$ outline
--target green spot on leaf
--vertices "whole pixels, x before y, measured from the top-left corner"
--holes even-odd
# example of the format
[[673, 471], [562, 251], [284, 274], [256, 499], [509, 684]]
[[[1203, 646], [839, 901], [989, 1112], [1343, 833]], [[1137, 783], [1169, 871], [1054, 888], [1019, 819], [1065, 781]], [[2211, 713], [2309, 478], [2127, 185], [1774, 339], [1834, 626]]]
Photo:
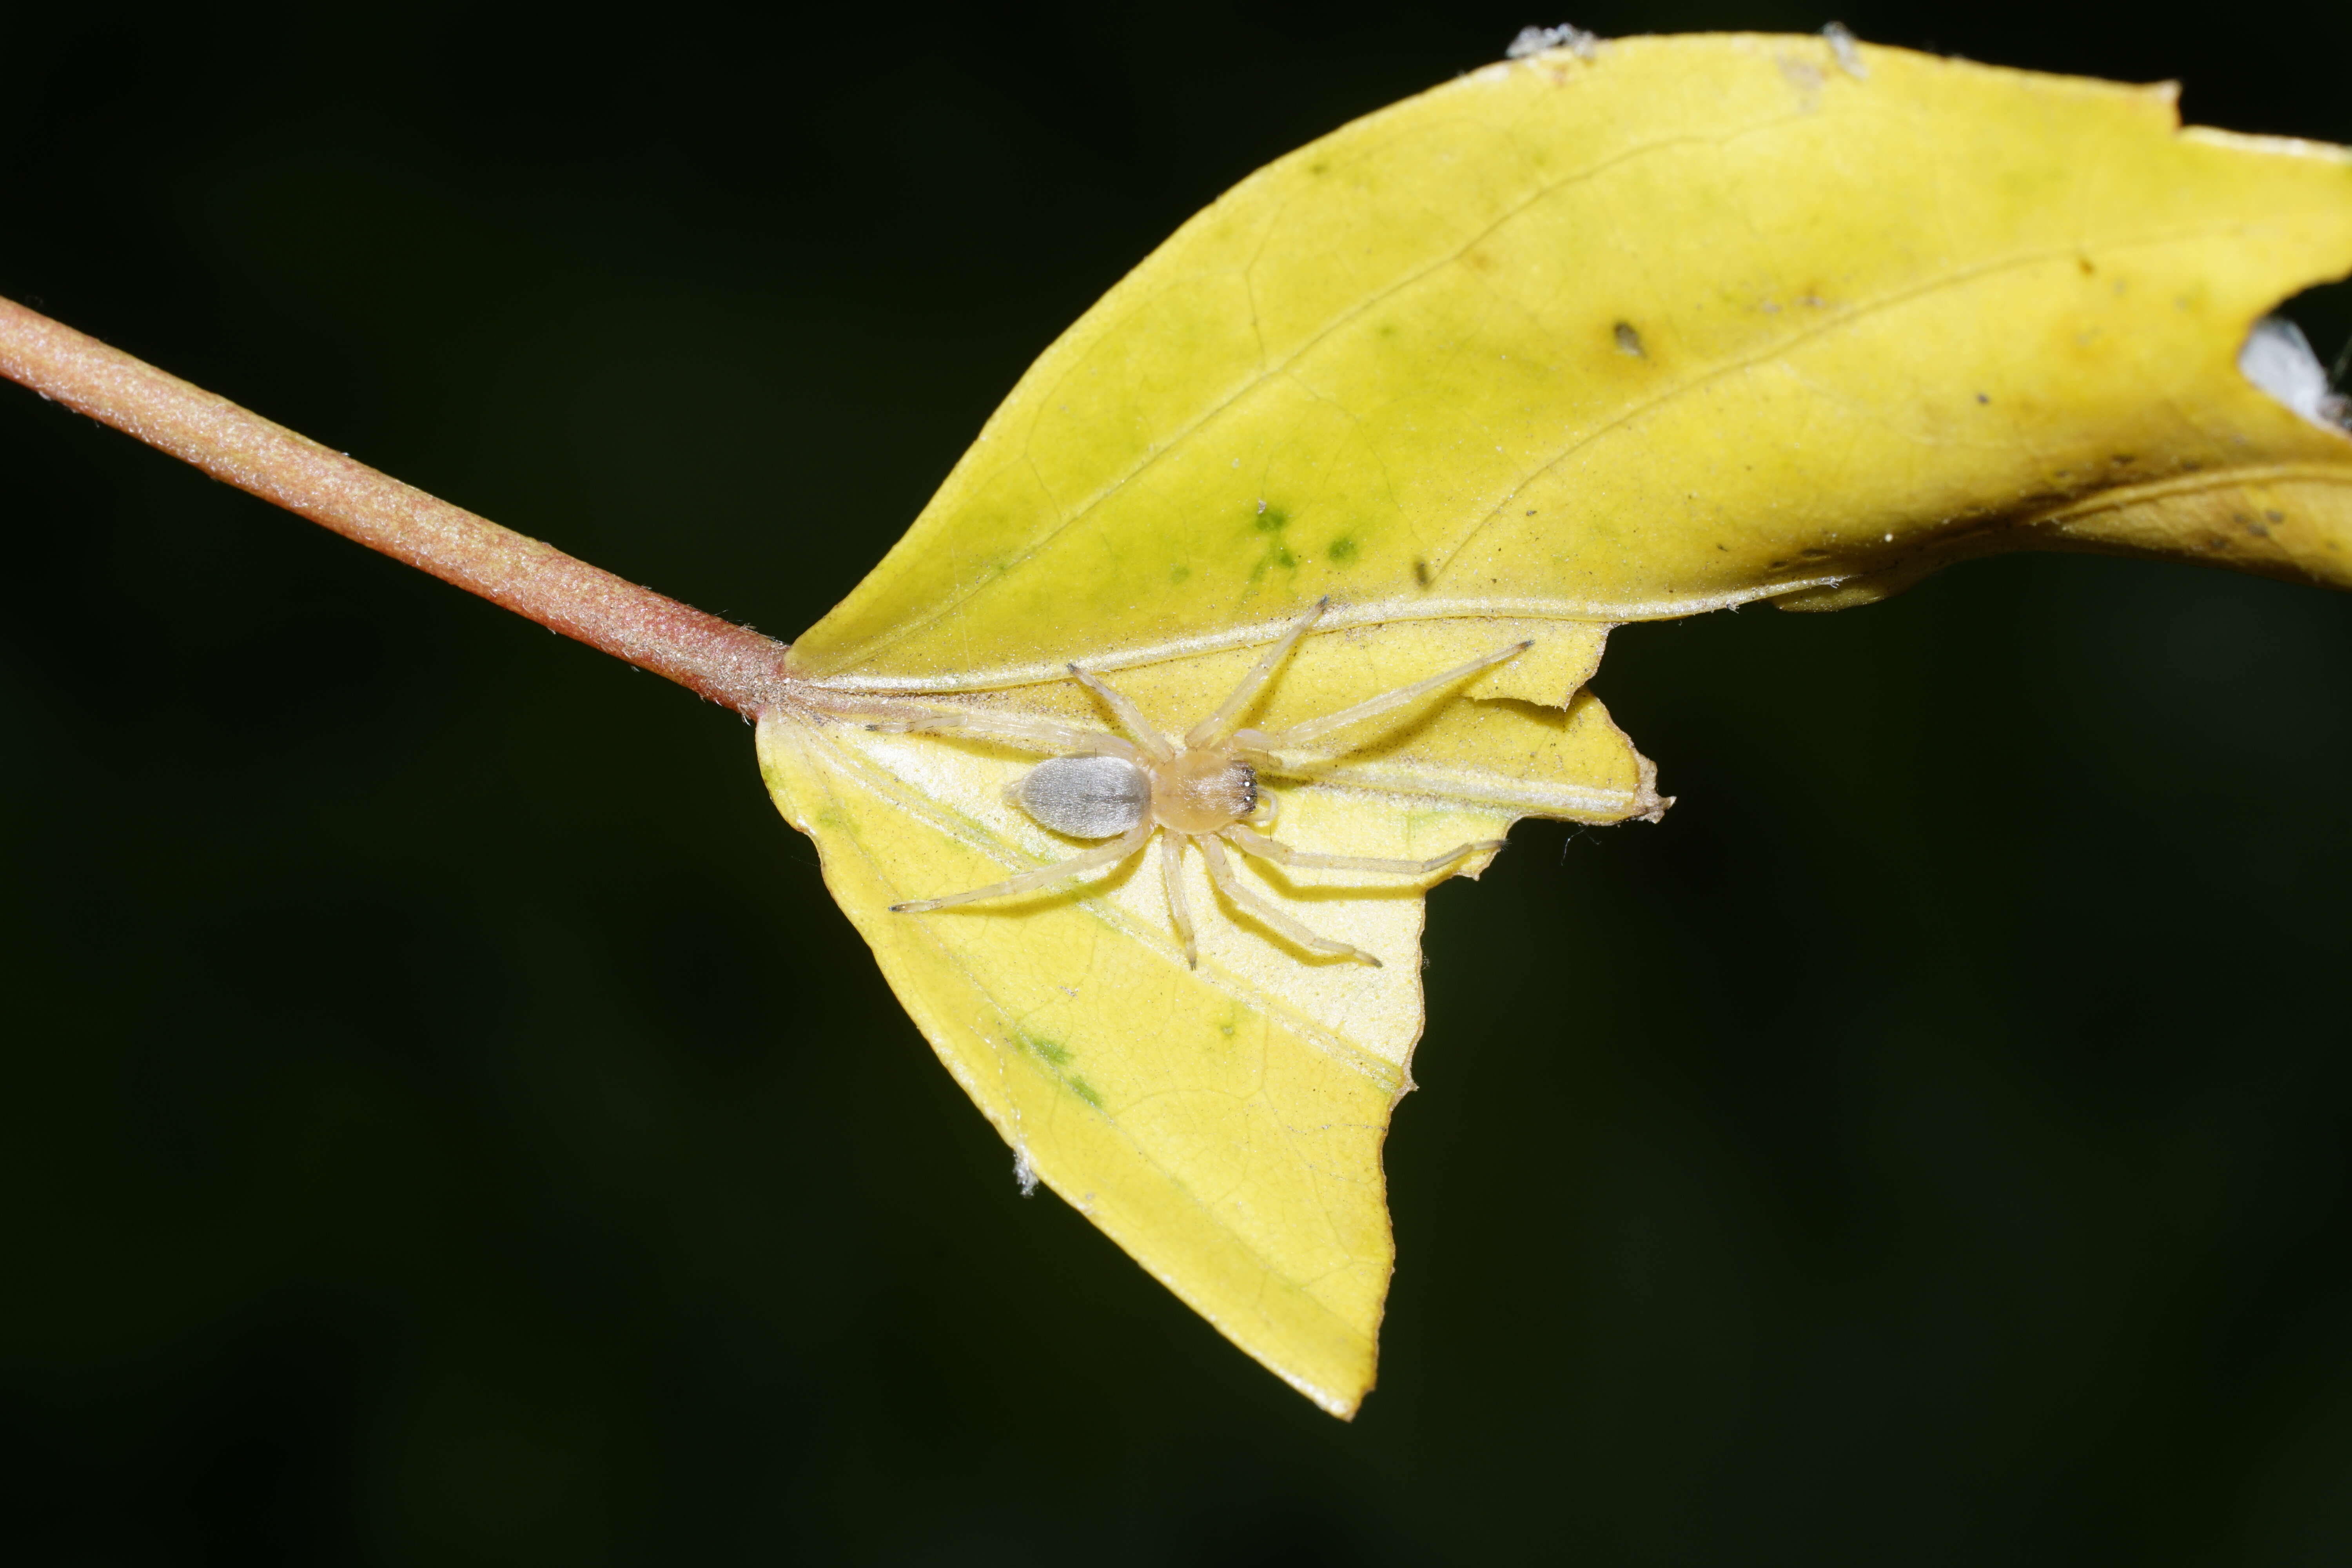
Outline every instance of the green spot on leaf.
[[1053, 1079], [1078, 1098], [1099, 1110], [1104, 1105], [1100, 1092], [1081, 1076], [1066, 1070], [1075, 1055], [1069, 1048], [1056, 1041], [1023, 1031], [1015, 1031], [1014, 1042], [1039, 1060]]
[[1356, 541], [1350, 536], [1342, 536], [1329, 542], [1326, 552], [1328, 559], [1335, 563], [1343, 564], [1355, 559], [1360, 548]]
[[1068, 1049], [1055, 1041], [1024, 1032], [1016, 1036], [1019, 1044], [1049, 1064], [1058, 1067], [1067, 1064], [1073, 1058]]
[[1251, 568], [1249, 582], [1255, 584], [1271, 566], [1294, 571], [1297, 564], [1297, 557], [1282, 541], [1281, 534], [1290, 521], [1287, 511], [1260, 500], [1251, 519], [1251, 526], [1255, 532], [1266, 536], [1264, 552]]

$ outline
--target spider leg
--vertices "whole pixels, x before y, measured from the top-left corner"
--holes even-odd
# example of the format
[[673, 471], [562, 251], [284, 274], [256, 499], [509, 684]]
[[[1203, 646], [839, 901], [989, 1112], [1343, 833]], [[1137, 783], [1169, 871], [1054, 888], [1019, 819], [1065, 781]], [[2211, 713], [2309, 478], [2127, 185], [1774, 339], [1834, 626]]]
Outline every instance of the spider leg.
[[1198, 839], [1211, 879], [1228, 899], [1272, 930], [1309, 951], [1360, 960], [1376, 967], [1381, 967], [1379, 958], [1355, 946], [1319, 936], [1242, 885], [1215, 838], [1204, 837]]
[[1196, 725], [1184, 739], [1188, 749], [1206, 746], [1226, 740], [1237, 726], [1240, 717], [1261, 692], [1292, 648], [1330, 603], [1327, 595], [1311, 606], [1255, 666], [1214, 713]]
[[1322, 718], [1304, 721], [1276, 731], [1250, 731], [1251, 749], [1269, 752], [1278, 752], [1412, 701], [1471, 675], [1516, 657], [1532, 646], [1531, 641], [1522, 641], [1421, 680], [1377, 696]]
[[1197, 969], [1198, 960], [1197, 945], [1182, 880], [1181, 836], [1170, 831], [1160, 838], [1160, 857], [1162, 875], [1172, 923], [1181, 940], [1188, 967]]
[[1423, 860], [1320, 854], [1298, 850], [1268, 836], [1263, 836], [1235, 825], [1222, 829], [1222, 836], [1246, 853], [1282, 866], [1426, 876], [1475, 854], [1501, 849], [1504, 840], [1466, 842], [1447, 852]]
[[1145, 842], [1154, 826], [1148, 820], [1117, 840], [1087, 850], [1066, 859], [996, 883], [945, 897], [904, 902], [891, 906], [891, 912], [921, 912], [1031, 891], [1090, 869], [1118, 863], [1132, 856]]
[[1067, 667], [1071, 674], [1104, 700], [1123, 727], [1129, 730], [1142, 751], [1154, 761], [1166, 762], [1172, 758], [1174, 752], [1132, 701], [1089, 671], [1072, 662]]
[[1142, 760], [1136, 747], [1116, 735], [1085, 731], [1024, 715], [991, 713], [939, 713], [915, 719], [871, 721], [864, 726], [870, 731], [892, 733], [940, 733], [971, 737], [1044, 755], [1097, 753], [1118, 755], [1133, 762]]

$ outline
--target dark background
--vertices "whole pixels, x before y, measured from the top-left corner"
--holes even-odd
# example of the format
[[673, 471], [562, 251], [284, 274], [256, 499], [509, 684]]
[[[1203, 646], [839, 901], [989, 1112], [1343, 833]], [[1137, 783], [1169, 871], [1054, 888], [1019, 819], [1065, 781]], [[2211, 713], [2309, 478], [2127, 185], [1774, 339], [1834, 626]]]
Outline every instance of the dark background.
[[[1427, 1037], [1388, 1151], [1401, 1251], [1380, 1387], [1352, 1427], [1330, 1421], [1226, 1345], [1055, 1199], [1018, 1197], [1005, 1149], [930, 1058], [763, 795], [735, 718], [244, 497], [13, 388], [0, 388], [0, 1558], [10, 1563], [2336, 1563], [2352, 1551], [2351, 599], [2191, 568], [2046, 558], [1965, 566], [1885, 606], [1821, 618], [1755, 611], [1621, 633], [1597, 687], [1683, 802], [1662, 827], [1524, 826], [1493, 875], [1434, 895]], [[1342, 7], [860, 6], [521, 12], [451, 5], [0, 7], [0, 289], [410, 480], [699, 605], [792, 635], [878, 560], [1032, 355], [1181, 219], [1255, 165], [1354, 116], [1492, 58], [1538, 10], [1360, 2]], [[2185, 81], [2192, 120], [2352, 142], [2352, 7], [2158, 13], [1957, 0], [1847, 8], [1860, 35], [2022, 66]], [[1606, 33], [1824, 22], [1784, 5], [1589, 5], [1573, 19]], [[2352, 331], [2340, 298], [2308, 307], [2325, 353]]]

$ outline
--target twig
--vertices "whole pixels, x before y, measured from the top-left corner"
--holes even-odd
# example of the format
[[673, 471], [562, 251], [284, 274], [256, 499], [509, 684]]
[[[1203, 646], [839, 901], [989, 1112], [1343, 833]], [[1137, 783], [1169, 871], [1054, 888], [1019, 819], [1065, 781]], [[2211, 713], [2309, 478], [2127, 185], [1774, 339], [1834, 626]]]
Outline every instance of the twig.
[[781, 668], [789, 645], [676, 602], [426, 494], [5, 299], [0, 299], [0, 374], [247, 491], [576, 639], [659, 674], [748, 716], [784, 698], [789, 680]]

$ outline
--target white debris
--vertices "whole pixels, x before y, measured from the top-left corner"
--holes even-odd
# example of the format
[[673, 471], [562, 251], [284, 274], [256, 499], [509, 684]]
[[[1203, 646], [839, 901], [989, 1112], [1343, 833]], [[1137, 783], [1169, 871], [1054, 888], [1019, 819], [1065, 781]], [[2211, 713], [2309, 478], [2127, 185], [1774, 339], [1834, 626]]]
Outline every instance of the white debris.
[[1856, 36], [1841, 22], [1832, 21], [1822, 29], [1822, 36], [1828, 45], [1839, 67], [1847, 74], [1856, 79], [1867, 79], [1868, 69], [1860, 54]]
[[1507, 58], [1514, 60], [1526, 58], [1555, 49], [1567, 49], [1586, 61], [1593, 58], [1601, 40], [1597, 35], [1569, 24], [1548, 27], [1530, 26], [1522, 28], [1506, 49]]
[[2247, 379], [2299, 416], [2318, 426], [2333, 430], [2352, 430], [2352, 399], [2336, 391], [2303, 331], [2286, 317], [2270, 316], [2257, 322], [2240, 352], [2237, 366]]
[[1039, 1176], [1024, 1146], [1016, 1149], [1013, 1174], [1024, 1198], [1033, 1196], [1039, 1183]]

